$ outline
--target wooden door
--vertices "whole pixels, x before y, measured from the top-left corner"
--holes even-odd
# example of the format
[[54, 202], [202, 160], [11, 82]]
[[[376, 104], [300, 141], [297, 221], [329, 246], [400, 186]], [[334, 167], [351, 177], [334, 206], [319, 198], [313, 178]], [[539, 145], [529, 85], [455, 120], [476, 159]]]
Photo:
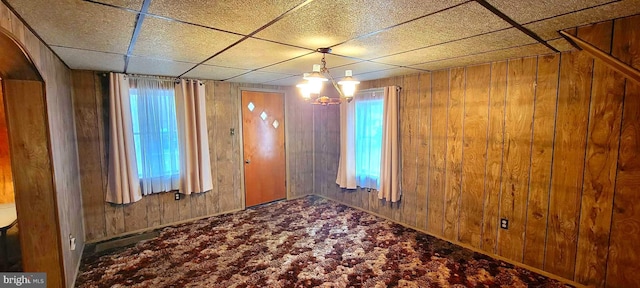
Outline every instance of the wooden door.
[[245, 201], [247, 207], [282, 199], [286, 197], [285, 171], [284, 102], [283, 94], [279, 93], [248, 91], [242, 91], [243, 142], [244, 155]]

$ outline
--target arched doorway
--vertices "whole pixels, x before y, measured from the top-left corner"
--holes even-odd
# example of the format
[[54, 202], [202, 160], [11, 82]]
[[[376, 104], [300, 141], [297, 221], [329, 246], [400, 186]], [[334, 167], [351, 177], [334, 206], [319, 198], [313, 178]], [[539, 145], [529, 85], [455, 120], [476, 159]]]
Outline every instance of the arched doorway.
[[52, 156], [50, 149], [50, 138], [45, 93], [45, 83], [26, 50], [12, 36], [10, 32], [0, 28], [0, 73], [9, 138], [9, 145], [16, 207], [18, 219], [20, 242], [22, 253], [22, 269], [27, 272], [47, 272], [47, 287], [63, 287], [63, 271], [61, 239], [53, 179]]

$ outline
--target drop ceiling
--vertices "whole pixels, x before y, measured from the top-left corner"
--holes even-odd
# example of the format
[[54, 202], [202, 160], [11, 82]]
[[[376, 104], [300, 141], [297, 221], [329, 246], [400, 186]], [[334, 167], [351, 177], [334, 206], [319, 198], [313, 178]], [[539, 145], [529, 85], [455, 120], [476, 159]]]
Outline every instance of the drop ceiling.
[[334, 50], [325, 58], [332, 74], [337, 78], [347, 69], [353, 69], [355, 78], [367, 80], [526, 56], [553, 53], [573, 48], [557, 34], [560, 30], [640, 13], [640, 0], [489, 0], [483, 1], [443, 0], [199, 0], [3, 0], [37, 33], [71, 69], [82, 69], [279, 85], [295, 85], [302, 73], [310, 71], [312, 64], [319, 64], [322, 54], [315, 51], [318, 47], [330, 47]]

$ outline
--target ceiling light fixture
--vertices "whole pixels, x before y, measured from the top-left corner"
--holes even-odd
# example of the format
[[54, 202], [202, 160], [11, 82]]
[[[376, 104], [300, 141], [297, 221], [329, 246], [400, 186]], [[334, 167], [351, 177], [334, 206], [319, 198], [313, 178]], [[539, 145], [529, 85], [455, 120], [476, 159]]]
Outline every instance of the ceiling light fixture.
[[[331, 52], [331, 48], [317, 48], [317, 52], [324, 53], [321, 61], [322, 65], [314, 64], [312, 72], [303, 74], [303, 78], [306, 82], [296, 85], [300, 90], [303, 98], [309, 101], [313, 100], [310, 104], [325, 105], [339, 104], [344, 101], [351, 102], [356, 90], [356, 85], [360, 83], [352, 77], [352, 70], [345, 70], [345, 77], [340, 81], [336, 83], [326, 66], [326, 54]], [[321, 96], [322, 87], [326, 81], [330, 81], [339, 94], [341, 98], [333, 98], [326, 96]]]

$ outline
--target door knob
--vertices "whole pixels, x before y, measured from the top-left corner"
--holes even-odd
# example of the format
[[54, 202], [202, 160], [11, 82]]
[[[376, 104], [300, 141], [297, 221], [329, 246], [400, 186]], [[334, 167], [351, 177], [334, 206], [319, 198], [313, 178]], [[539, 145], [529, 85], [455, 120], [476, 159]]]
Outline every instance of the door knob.
[[247, 158], [245, 161], [246, 164], [249, 164], [250, 162], [249, 158], [248, 160]]

